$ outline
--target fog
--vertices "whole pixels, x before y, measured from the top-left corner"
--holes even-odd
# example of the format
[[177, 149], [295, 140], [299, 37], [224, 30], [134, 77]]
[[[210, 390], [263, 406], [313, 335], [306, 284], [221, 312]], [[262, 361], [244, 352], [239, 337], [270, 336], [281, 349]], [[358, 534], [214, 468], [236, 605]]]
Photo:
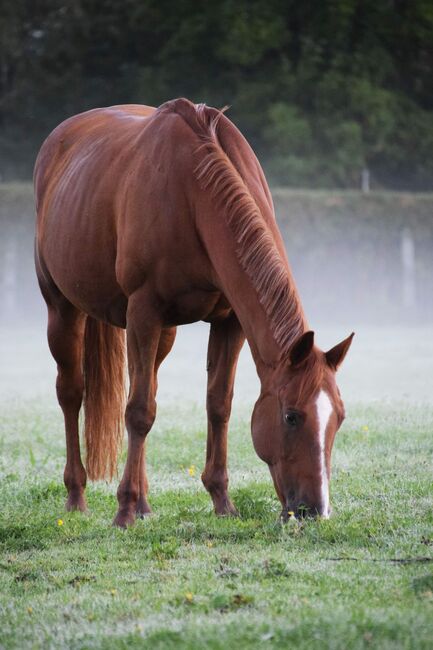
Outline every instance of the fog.
[[[356, 335], [350, 352], [339, 374], [339, 385], [347, 403], [393, 400], [428, 403], [433, 401], [433, 273], [429, 274], [432, 249], [431, 242], [433, 226], [419, 230], [399, 225], [380, 241], [380, 256], [374, 253], [378, 246], [378, 227], [364, 233], [358, 246], [372, 252], [365, 262], [366, 268], [357, 263], [352, 230], [339, 234], [338, 250], [334, 240], [324, 239], [319, 230], [303, 226], [307, 231], [301, 246], [297, 248], [301, 227], [297, 223], [294, 237], [290, 237], [290, 225], [279, 217], [295, 277], [311, 328], [315, 330], [317, 344], [326, 351], [354, 330]], [[46, 311], [35, 280], [32, 256], [33, 225], [31, 213], [24, 218], [0, 222], [2, 251], [0, 281], [1, 322], [0, 327], [0, 403], [6, 409], [10, 400], [42, 399], [55, 403], [55, 367], [46, 342]], [[179, 327], [175, 347], [160, 369], [158, 404], [195, 403], [204, 408], [206, 388], [206, 351], [209, 326], [203, 323]], [[258, 396], [259, 386], [248, 345], [244, 345], [238, 366], [234, 406], [253, 403]], [[305, 241], [315, 242], [314, 255], [300, 254], [307, 249]]]
[[[339, 386], [347, 403], [360, 402], [403, 400], [415, 402], [433, 402], [433, 332], [431, 327], [398, 327], [394, 328], [361, 326], [357, 329], [355, 324], [356, 335], [349, 355], [339, 373]], [[31, 327], [17, 327], [1, 330], [0, 351], [2, 362], [0, 370], [0, 394], [4, 409], [9, 400], [40, 398], [55, 402], [55, 383], [56, 369], [46, 343], [44, 324], [40, 322]], [[175, 403], [196, 403], [204, 408], [206, 388], [206, 351], [209, 326], [203, 322], [178, 328], [178, 335], [174, 348], [161, 367], [159, 377], [158, 404], [162, 406]], [[259, 394], [259, 385], [249, 348], [246, 342], [240, 357], [235, 388], [234, 406], [253, 403]], [[347, 329], [317, 326], [317, 343], [326, 350], [349, 333]]]

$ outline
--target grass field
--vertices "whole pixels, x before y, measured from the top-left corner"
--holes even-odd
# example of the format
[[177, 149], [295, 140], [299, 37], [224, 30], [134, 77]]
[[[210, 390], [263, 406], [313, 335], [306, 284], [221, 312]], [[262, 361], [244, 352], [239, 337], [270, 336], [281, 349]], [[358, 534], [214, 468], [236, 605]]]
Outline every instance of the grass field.
[[[247, 349], [241, 356], [230, 436], [231, 495], [241, 515], [236, 519], [216, 519], [200, 479], [205, 450], [204, 386], [205, 382], [206, 328], [193, 326], [160, 370], [159, 415], [148, 444], [150, 499], [155, 514], [125, 532], [111, 528], [117, 483], [88, 486], [89, 515], [65, 514], [63, 482], [64, 448], [63, 422], [54, 398], [54, 367], [45, 342], [45, 311], [35, 283], [33, 264], [33, 198], [30, 184], [0, 185], [1, 252], [5, 271], [16, 261], [15, 321], [5, 299], [0, 330], [0, 649], [54, 648], [87, 649], [181, 648], [239, 650], [243, 648], [433, 649], [433, 330], [422, 314], [430, 313], [431, 265], [431, 195], [375, 194], [274, 191], [274, 196], [282, 227], [293, 252], [294, 267], [321, 346], [326, 349], [355, 329], [356, 338], [338, 379], [347, 405], [347, 419], [336, 440], [331, 488], [334, 513], [330, 520], [283, 526], [278, 523], [279, 508], [267, 468], [254, 456], [249, 429], [250, 410], [259, 388]], [[386, 285], [386, 301], [377, 284], [393, 275], [385, 260], [398, 260], [401, 230], [409, 220], [416, 240], [419, 313], [412, 321], [399, 305], [401, 289]], [[382, 308], [390, 313], [389, 300], [396, 314], [392, 328], [363, 328], [360, 322], [375, 323]], [[347, 320], [347, 327], [326, 331], [316, 325], [313, 314]], [[341, 230], [349, 243], [330, 258], [328, 251], [335, 243], [328, 222]], [[338, 266], [346, 248], [350, 257], [342, 273]], [[306, 259], [303, 234], [312, 237]], [[323, 264], [314, 242], [319, 242], [326, 260]]]
[[349, 415], [336, 442], [332, 488], [334, 515], [330, 520], [282, 526], [278, 522], [279, 507], [265, 466], [254, 456], [249, 433], [249, 407], [238, 408], [230, 430], [230, 463], [232, 495], [241, 515], [238, 519], [216, 519], [200, 480], [205, 442], [203, 411], [196, 406], [162, 407], [148, 446], [152, 516], [123, 532], [109, 526], [116, 510], [115, 483], [88, 486], [89, 515], [65, 514], [62, 480], [64, 449], [61, 416], [51, 400], [11, 400], [3, 407], [0, 423], [0, 558], [0, 648], [289, 648], [431, 648], [433, 640], [433, 526], [432, 495], [433, 407], [393, 402], [349, 406]]

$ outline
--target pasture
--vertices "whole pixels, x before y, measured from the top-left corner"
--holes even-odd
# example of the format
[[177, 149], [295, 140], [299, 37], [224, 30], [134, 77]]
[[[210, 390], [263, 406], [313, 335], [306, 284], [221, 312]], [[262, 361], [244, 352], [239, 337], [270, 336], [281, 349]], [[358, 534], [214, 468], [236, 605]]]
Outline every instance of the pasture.
[[[357, 340], [341, 372], [340, 383], [347, 408], [347, 418], [335, 441], [331, 495], [334, 513], [331, 519], [283, 526], [278, 522], [279, 507], [267, 468], [253, 453], [248, 420], [258, 390], [247, 348], [242, 352], [229, 440], [230, 491], [241, 517], [218, 519], [212, 513], [211, 502], [200, 481], [205, 451], [204, 374], [206, 327], [198, 325], [182, 331], [171, 356], [161, 369], [158, 419], [148, 439], [150, 502], [155, 514], [123, 532], [110, 526], [116, 510], [116, 482], [88, 485], [89, 514], [65, 513], [62, 477], [64, 458], [63, 422], [54, 397], [54, 367], [45, 348], [42, 328], [0, 336], [1, 369], [0, 464], [0, 648], [8, 648], [307, 648], [431, 648], [433, 636], [433, 502], [432, 485], [433, 417], [432, 388], [433, 346], [430, 332], [419, 328], [393, 331], [364, 329], [357, 332]], [[337, 334], [318, 329], [324, 348]], [[180, 380], [189, 369], [188, 381]]]

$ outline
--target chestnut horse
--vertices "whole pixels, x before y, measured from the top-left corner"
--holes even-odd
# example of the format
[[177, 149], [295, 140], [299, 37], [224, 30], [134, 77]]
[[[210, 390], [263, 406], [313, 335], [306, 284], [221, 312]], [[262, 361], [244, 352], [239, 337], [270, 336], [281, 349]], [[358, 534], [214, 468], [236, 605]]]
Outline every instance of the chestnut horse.
[[[218, 515], [236, 514], [227, 490], [227, 434], [236, 364], [244, 339], [248, 340], [262, 388], [252, 416], [252, 436], [257, 455], [267, 463], [285, 516], [289, 510], [329, 516], [330, 458], [334, 437], [343, 420], [344, 409], [334, 376], [350, 345], [353, 334], [326, 353], [314, 346], [314, 333], [309, 330], [275, 219], [271, 196], [259, 162], [243, 136], [221, 111], [178, 98], [155, 109], [135, 104], [92, 110], [66, 120], [50, 134], [41, 149], [34, 169], [37, 215], [36, 266], [40, 287], [48, 308], [48, 342], [58, 368], [57, 396], [64, 415], [66, 435], [66, 463], [64, 479], [68, 492], [67, 509], [85, 510], [85, 480], [112, 477], [116, 467], [116, 455], [123, 436], [124, 414], [128, 433], [127, 461], [117, 494], [119, 507], [114, 523], [122, 528], [148, 512], [144, 442], [156, 416], [157, 370], [173, 345], [177, 325], [203, 320], [210, 323], [207, 398], [208, 429], [206, 463], [202, 478]], [[78, 414], [84, 398], [85, 415], [86, 470], [80, 456]], [[130, 388], [125, 412], [125, 329]]]

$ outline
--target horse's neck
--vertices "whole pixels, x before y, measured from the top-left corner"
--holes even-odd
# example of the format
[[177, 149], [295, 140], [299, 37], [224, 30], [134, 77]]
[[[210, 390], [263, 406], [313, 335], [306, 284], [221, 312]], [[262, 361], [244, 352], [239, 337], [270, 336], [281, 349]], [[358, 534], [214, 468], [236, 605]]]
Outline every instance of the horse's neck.
[[198, 121], [202, 142], [202, 157], [194, 172], [202, 192], [197, 196], [203, 210], [196, 211], [199, 229], [217, 274], [220, 286], [237, 314], [251, 347], [256, 363], [274, 365], [287, 354], [292, 342], [306, 329], [306, 322], [298, 294], [288, 264], [280, 234], [275, 222], [271, 197], [261, 168], [250, 147], [235, 128], [219, 114], [213, 117], [204, 107], [192, 112]]
[[[308, 328], [297, 290], [287, 261], [274, 240], [274, 233], [265, 224], [265, 231], [251, 231], [250, 235], [237, 232], [217, 209], [214, 214], [206, 218], [203, 235], [209, 255], [216, 272], [219, 286], [229, 301], [240, 322], [250, 346], [258, 371], [269, 366], [275, 367], [286, 356], [291, 345]], [[248, 240], [247, 248], [238, 242], [243, 236]], [[265, 240], [265, 247], [259, 244]]]

